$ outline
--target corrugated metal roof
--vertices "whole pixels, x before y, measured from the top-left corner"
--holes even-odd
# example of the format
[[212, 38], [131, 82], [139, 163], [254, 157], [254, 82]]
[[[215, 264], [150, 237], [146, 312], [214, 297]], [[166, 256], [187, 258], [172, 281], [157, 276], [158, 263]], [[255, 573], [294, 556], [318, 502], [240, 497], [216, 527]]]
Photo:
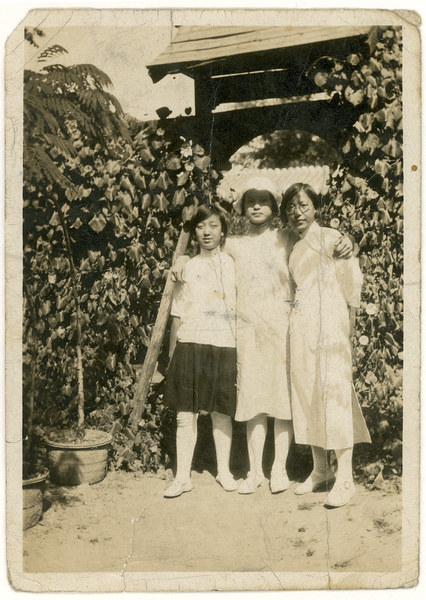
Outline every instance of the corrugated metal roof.
[[226, 57], [286, 48], [359, 36], [370, 32], [371, 27], [353, 27], [349, 26], [335, 27], [327, 27], [309, 26], [305, 27], [283, 26], [261, 27], [241, 27], [181, 26], [170, 45], [147, 67], [154, 80], [160, 78], [168, 72], [175, 72], [184, 68], [190, 68], [204, 63], [222, 59]]

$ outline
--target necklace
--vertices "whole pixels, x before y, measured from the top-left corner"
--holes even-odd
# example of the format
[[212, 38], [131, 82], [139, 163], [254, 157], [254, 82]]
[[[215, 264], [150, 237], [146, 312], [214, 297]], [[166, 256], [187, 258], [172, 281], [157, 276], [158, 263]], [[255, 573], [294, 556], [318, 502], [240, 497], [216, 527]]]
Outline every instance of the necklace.
[[230, 328], [232, 335], [235, 341], [235, 329], [232, 325], [235, 321], [235, 310], [229, 307], [227, 301], [227, 296], [225, 290], [223, 276], [223, 262], [222, 253], [219, 251], [218, 253], [208, 259], [209, 268], [214, 272], [216, 287], [220, 288], [214, 291], [218, 298], [223, 301], [225, 309], [225, 316]]

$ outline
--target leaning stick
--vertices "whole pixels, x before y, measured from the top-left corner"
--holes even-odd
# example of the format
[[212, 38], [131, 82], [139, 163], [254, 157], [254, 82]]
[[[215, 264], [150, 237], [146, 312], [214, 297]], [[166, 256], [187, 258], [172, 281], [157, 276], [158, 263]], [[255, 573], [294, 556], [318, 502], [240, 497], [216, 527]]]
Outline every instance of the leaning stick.
[[[152, 378], [155, 370], [171, 308], [173, 289], [174, 284], [171, 278], [171, 271], [170, 269], [166, 282], [156, 321], [152, 333], [151, 339], [138, 381], [134, 398], [131, 419], [131, 423], [132, 429], [136, 430], [144, 409]], [[175, 250], [172, 261], [172, 265], [175, 263], [176, 259], [186, 251], [189, 237], [189, 233], [182, 229]]]

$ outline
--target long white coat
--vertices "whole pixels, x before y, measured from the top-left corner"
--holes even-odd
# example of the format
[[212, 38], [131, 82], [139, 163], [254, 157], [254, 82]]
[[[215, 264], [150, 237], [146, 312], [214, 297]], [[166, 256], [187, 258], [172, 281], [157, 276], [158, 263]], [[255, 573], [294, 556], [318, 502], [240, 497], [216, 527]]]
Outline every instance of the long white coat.
[[371, 441], [358, 401], [353, 390], [352, 375], [351, 345], [349, 334], [349, 306], [358, 307], [360, 302], [362, 276], [357, 259], [337, 260], [333, 258], [334, 245], [340, 235], [336, 230], [320, 227], [315, 221], [302, 238], [294, 246], [289, 263], [290, 271], [295, 284], [295, 299], [290, 322], [291, 358], [291, 387], [294, 431], [296, 443], [313, 445], [328, 449], [340, 449], [352, 447], [354, 443]]

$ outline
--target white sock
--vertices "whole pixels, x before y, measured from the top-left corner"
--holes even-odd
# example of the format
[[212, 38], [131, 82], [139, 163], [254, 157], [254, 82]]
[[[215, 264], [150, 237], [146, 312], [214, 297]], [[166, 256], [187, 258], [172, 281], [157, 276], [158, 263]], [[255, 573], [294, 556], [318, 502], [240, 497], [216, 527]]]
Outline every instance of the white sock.
[[279, 475], [286, 472], [286, 465], [290, 446], [293, 436], [293, 429], [292, 422], [289, 420], [274, 419], [274, 436], [275, 456], [272, 468], [272, 473]]
[[328, 469], [327, 456], [327, 451], [321, 447], [315, 446], [311, 446], [313, 458], [313, 474], [325, 475]]
[[190, 480], [192, 460], [197, 437], [197, 426], [198, 414], [181, 411], [177, 413], [177, 429], [176, 438], [177, 460], [176, 479], [182, 482], [186, 482]]
[[267, 418], [266, 414], [262, 414], [255, 417], [247, 422], [247, 432], [248, 450], [250, 465], [250, 472], [255, 475], [262, 476], [263, 474], [263, 453], [267, 431]]
[[218, 474], [230, 475], [230, 471], [229, 467], [232, 439], [232, 421], [230, 416], [214, 411], [211, 415], [213, 430], [213, 435], [216, 452], [217, 466]]

